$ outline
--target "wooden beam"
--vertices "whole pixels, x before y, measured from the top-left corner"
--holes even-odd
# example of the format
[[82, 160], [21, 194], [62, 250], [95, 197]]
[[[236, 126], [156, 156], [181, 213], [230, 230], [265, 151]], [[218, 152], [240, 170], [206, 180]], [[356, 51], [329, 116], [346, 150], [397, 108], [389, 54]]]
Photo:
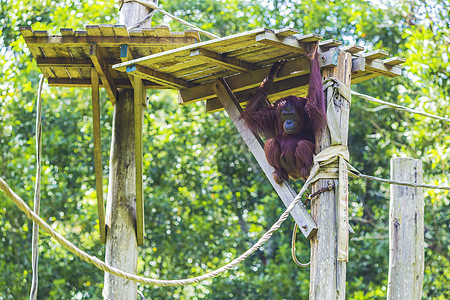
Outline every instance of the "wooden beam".
[[101, 133], [100, 118], [99, 84], [99, 77], [97, 71], [93, 68], [91, 69], [92, 93], [92, 102], [93, 124], [94, 146], [95, 179], [96, 183], [97, 203], [97, 208], [99, 224], [100, 236], [100, 240], [102, 244], [106, 243], [105, 211], [103, 196], [103, 186], [102, 163]]
[[144, 67], [140, 65], [130, 65], [126, 67], [126, 72], [141, 78], [149, 80], [164, 85], [177, 89], [188, 88], [194, 85], [182, 79], [180, 79], [169, 74], [164, 73], [160, 72]]
[[[283, 97], [291, 95], [302, 96], [306, 96], [308, 90], [309, 78], [309, 74], [301, 76], [294, 77], [272, 83], [267, 93], [269, 101], [273, 102]], [[217, 98], [208, 99], [206, 105], [206, 111], [210, 113], [217, 112], [223, 110], [223, 106], [220, 100], [216, 97]], [[252, 95], [257, 89], [257, 87], [251, 89], [235, 93], [235, 96], [240, 104], [246, 104]]]
[[306, 43], [315, 42], [321, 40], [323, 37], [321, 35], [313, 33], [309, 34], [308, 34], [300, 36], [297, 37], [297, 40]]
[[329, 39], [327, 40], [326, 40], [319, 42], [319, 46], [322, 48], [326, 48], [337, 47], [343, 44], [342, 43], [342, 42], [335, 39]]
[[385, 65], [382, 60], [370, 60], [366, 59], [365, 67], [367, 71], [379, 73], [382, 75], [389, 77], [393, 77], [400, 76], [402, 71], [400, 67], [394, 66]]
[[303, 54], [307, 54], [307, 48], [305, 43], [301, 42], [294, 38], [290, 37], [286, 37], [278, 36], [273, 33], [269, 32], [264, 32], [256, 36], [256, 42], [262, 43], [291, 51], [296, 52]]
[[83, 36], [37, 36], [38, 31], [34, 31], [32, 36], [24, 37], [26, 43], [39, 47], [49, 47], [49, 44], [56, 44], [60, 45], [62, 44], [67, 47], [79, 47], [88, 46], [93, 43], [97, 44], [101, 47], [118, 47], [123, 44], [127, 44], [133, 47], [155, 47], [163, 45], [172, 45], [180, 47], [194, 44], [198, 41], [193, 37], [159, 37], [137, 36], [92, 36], [87, 35]]
[[363, 54], [361, 55], [367, 59], [371, 60], [380, 59], [385, 57], [389, 55], [389, 52], [385, 51], [386, 50], [378, 49], [380, 50], [376, 50], [365, 53], [361, 53]]
[[[132, 60], [133, 60], [129, 45], [123, 44], [120, 49], [120, 58], [122, 62], [126, 62]], [[135, 80], [134, 80], [132, 75], [128, 73], [127, 74], [127, 75], [133, 87], [133, 89], [136, 89], [135, 85]]]
[[214, 65], [239, 72], [246, 72], [257, 69], [257, 66], [250, 63], [229, 57], [227, 57], [209, 50], [200, 48], [201, 49], [190, 50], [190, 57], [194, 58], [198, 60], [204, 61]]
[[[264, 152], [262, 141], [258, 138], [245, 126], [244, 122], [240, 117], [242, 110], [231, 90], [223, 79], [217, 79], [214, 85], [214, 88], [218, 97], [222, 103], [231, 119], [258, 162], [274, 188], [286, 206], [289, 206], [292, 202], [296, 195], [295, 191], [286, 183], [279, 185], [274, 181], [272, 173], [274, 169], [267, 161]], [[317, 233], [317, 226], [301, 202], [298, 204], [291, 213], [305, 237], [311, 238]]]
[[135, 169], [136, 191], [136, 222], [137, 244], [142, 246], [144, 239], [144, 213], [143, 190], [143, 144], [142, 140], [143, 136], [143, 101], [145, 104], [145, 91], [142, 80], [141, 78], [134, 76], [134, 112], [135, 134]]
[[[238, 92], [251, 89], [259, 86], [263, 79], [266, 77], [270, 70], [270, 66], [243, 74], [234, 75], [227, 78], [227, 82], [233, 92]], [[210, 99], [217, 97], [213, 87], [215, 83], [207, 83], [205, 84], [186, 89], [180, 91], [178, 102], [183, 105], [197, 101]], [[310, 63], [308, 58], [304, 57], [302, 57], [286, 62], [275, 80], [278, 81], [310, 73]], [[321, 67], [323, 68], [335, 65], [334, 52], [327, 52], [322, 54], [326, 58], [322, 62]]]
[[389, 58], [382, 61], [383, 63], [384, 64], [390, 66], [394, 66], [405, 63], [406, 61], [406, 59], [405, 58], [397, 57], [391, 57], [393, 58]]
[[61, 58], [47, 58], [37, 57], [36, 60], [38, 67], [64, 67], [85, 68], [91, 68], [93, 65], [92, 60], [88, 58], [84, 59]]
[[94, 43], [90, 45], [90, 57], [93, 63], [95, 68], [100, 76], [103, 85], [109, 97], [112, 104], [114, 105], [117, 99], [117, 91], [112, 78], [110, 74], [109, 69], [101, 56], [98, 45]]
[[[68, 78], [48, 78], [48, 82], [49, 86], [58, 87], [72, 87], [74, 86], [86, 88], [91, 88], [91, 79], [89, 78], [82, 79]], [[114, 85], [118, 88], [133, 88], [129, 80], [130, 79], [114, 79]], [[147, 81], [149, 80], [144, 80], [144, 85], [146, 89], [168, 89], [168, 86], [163, 86], [153, 82]], [[100, 83], [100, 87], [104, 87], [102, 83]]]
[[297, 29], [286, 27], [288, 28], [284, 28], [277, 30], [275, 30], [274, 34], [281, 37], [290, 36], [300, 33], [299, 32], [299, 30]]
[[365, 50], [365, 47], [357, 45], [350, 45], [352, 46], [347, 46], [342, 48], [342, 50], [350, 53], [355, 54], [359, 52], [361, 52]]

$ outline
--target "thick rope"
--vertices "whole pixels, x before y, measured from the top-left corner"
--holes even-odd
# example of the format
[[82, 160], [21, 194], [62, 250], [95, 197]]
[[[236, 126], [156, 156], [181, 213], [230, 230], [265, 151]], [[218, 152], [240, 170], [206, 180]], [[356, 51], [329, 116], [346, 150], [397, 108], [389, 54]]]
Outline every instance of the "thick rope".
[[[42, 144], [41, 139], [42, 135], [41, 122], [41, 106], [42, 108], [41, 96], [43, 85], [45, 77], [41, 73], [40, 80], [38, 90], [38, 94], [36, 106], [36, 160], [36, 175], [34, 199], [34, 212], [39, 216], [40, 204], [41, 161], [41, 154]], [[37, 224], [33, 221], [32, 236], [32, 283], [30, 293], [30, 300], [35, 300], [37, 296], [38, 286], [38, 256], [39, 228]]]
[[376, 103], [385, 105], [399, 110], [406, 111], [412, 113], [417, 114], [431, 118], [447, 122], [450, 122], [450, 119], [448, 118], [435, 115], [413, 109], [381, 100], [370, 96], [353, 91], [352, 90], [352, 95], [354, 95], [366, 100]]
[[197, 283], [214, 277], [232, 268], [244, 260], [262, 246], [266, 241], [270, 239], [274, 232], [278, 230], [283, 222], [287, 219], [290, 213], [298, 202], [301, 200], [302, 196], [310, 185], [312, 177], [317, 173], [319, 166], [315, 167], [314, 166], [310, 176], [307, 180], [299, 193], [285, 211], [266, 233], [249, 249], [231, 262], [211, 272], [195, 277], [185, 279], [171, 280], [163, 280], [139, 276], [134, 274], [129, 273], [108, 265], [96, 257], [91, 255], [80, 249], [51, 228], [51, 226], [44, 221], [35, 213], [29, 207], [8, 185], [0, 176], [0, 187], [8, 197], [12, 199], [15, 204], [26, 214], [26, 216], [34, 221], [47, 233], [68, 250], [83, 260], [94, 265], [101, 270], [126, 279], [145, 284], [151, 284], [161, 286], [177, 286]]
[[220, 38], [220, 37], [202, 29], [188, 22], [169, 13], [162, 8], [161, 8], [156, 4], [155, 3], [142, 0], [124, 0], [123, 3], [134, 2], [136, 2], [142, 5], [147, 7], [158, 11], [168, 16], [174, 20], [184, 25], [194, 29], [198, 31], [208, 37], [212, 39], [216, 39]]

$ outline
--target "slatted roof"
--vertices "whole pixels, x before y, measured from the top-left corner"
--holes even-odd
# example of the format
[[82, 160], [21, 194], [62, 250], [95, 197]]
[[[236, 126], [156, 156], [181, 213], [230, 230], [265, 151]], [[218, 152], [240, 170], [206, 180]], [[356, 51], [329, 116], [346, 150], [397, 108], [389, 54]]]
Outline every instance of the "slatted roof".
[[[213, 112], [222, 108], [214, 92], [213, 83], [218, 78], [225, 78], [239, 100], [245, 102], [268, 73], [271, 64], [282, 59], [287, 60], [269, 94], [269, 99], [277, 99], [283, 96], [305, 94], [307, 89], [309, 68], [309, 60], [305, 55], [309, 48], [311, 42], [320, 41], [322, 67], [336, 65], [337, 48], [343, 44], [336, 40], [321, 41], [322, 37], [316, 34], [299, 35], [297, 30], [289, 28], [274, 31], [262, 28], [222, 38], [186, 46], [114, 65], [112, 69], [157, 82], [163, 86], [180, 90], [179, 99], [179, 104], [186, 104], [201, 100], [207, 100], [207, 110]], [[380, 50], [364, 53], [364, 48], [356, 45], [340, 48], [353, 54], [352, 82], [355, 83], [379, 76], [395, 77], [401, 74], [399, 66], [405, 60], [397, 57], [381, 60], [389, 55], [386, 51]]]
[[197, 31], [171, 32], [168, 26], [156, 26], [155, 28], [128, 30], [122, 25], [90, 25], [80, 32], [66, 27], [60, 30], [61, 35], [52, 36], [46, 31], [33, 31], [30, 26], [20, 27], [21, 32], [34, 58], [51, 86], [90, 87], [91, 68], [95, 67], [112, 102], [115, 102], [116, 88], [131, 88], [131, 75], [143, 78], [146, 88], [159, 89], [167, 88], [180, 90], [178, 102], [182, 104], [203, 100], [207, 100], [207, 110], [212, 112], [222, 109], [212, 86], [216, 78], [225, 78], [238, 99], [243, 102], [247, 100], [267, 74], [272, 63], [282, 59], [287, 61], [269, 92], [269, 99], [276, 99], [288, 95], [304, 95], [307, 91], [309, 68], [309, 61], [305, 55], [309, 48], [311, 42], [320, 41], [322, 67], [333, 66], [336, 62], [337, 48], [352, 53], [353, 57], [352, 72], [352, 84], [380, 76], [396, 77], [401, 74], [400, 64], [405, 60], [397, 57], [388, 58], [389, 54], [382, 50], [363, 52], [364, 48], [356, 45], [343, 47], [341, 42], [332, 39], [323, 41], [321, 36], [316, 34], [300, 35], [298, 30], [287, 28], [276, 30], [262, 28], [218, 39], [201, 42]]
[[[87, 25], [84, 30], [77, 31], [71, 28], [60, 28], [60, 35], [52, 35], [45, 31], [33, 31], [31, 26], [23, 26], [19, 29], [38, 66], [47, 79], [50, 86], [90, 87], [91, 68], [95, 67], [99, 73], [103, 85], [107, 90], [111, 98], [117, 88], [131, 88], [130, 80], [126, 73], [114, 71], [111, 66], [126, 60], [121, 56], [121, 45], [128, 45], [129, 55], [127, 59], [138, 58], [200, 42], [199, 32], [195, 30], [186, 30], [182, 32], [172, 32], [168, 26], [158, 26], [151, 28], [129, 30], [123, 25], [116, 25], [104, 24], [102, 25]], [[152, 82], [145, 81], [146, 88], [165, 88]]]

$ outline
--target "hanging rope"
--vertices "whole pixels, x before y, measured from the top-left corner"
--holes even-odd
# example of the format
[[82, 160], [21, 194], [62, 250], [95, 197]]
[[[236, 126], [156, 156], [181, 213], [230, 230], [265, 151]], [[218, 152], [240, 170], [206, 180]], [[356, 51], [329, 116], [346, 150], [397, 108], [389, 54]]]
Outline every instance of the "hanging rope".
[[295, 243], [296, 239], [296, 235], [298, 227], [297, 223], [295, 221], [292, 237], [291, 248], [291, 252], [293, 260], [298, 266], [303, 267], [309, 267], [311, 263], [311, 262], [306, 263], [302, 263], [297, 260], [296, 253], [296, 248]]
[[[44, 81], [45, 77], [41, 73], [40, 77], [36, 107], [36, 159], [37, 157], [36, 166], [36, 175], [34, 199], [34, 213], [39, 216], [40, 204], [40, 193], [41, 171], [41, 154], [42, 146], [41, 137], [42, 133], [41, 124], [41, 95]], [[32, 237], [32, 283], [30, 293], [30, 300], [35, 300], [37, 296], [38, 286], [38, 256], [39, 228], [37, 224], [33, 220]]]
[[211, 272], [195, 277], [185, 279], [165, 280], [144, 277], [129, 273], [108, 265], [96, 257], [91, 255], [80, 249], [51, 228], [52, 227], [48, 224], [35, 213], [30, 208], [8, 185], [0, 176], [0, 187], [8, 197], [12, 199], [15, 204], [25, 213], [27, 217], [33, 220], [47, 233], [68, 250], [83, 260], [94, 265], [101, 270], [120, 277], [137, 282], [147, 284], [151, 284], [161, 286], [177, 286], [197, 283], [215, 277], [224, 272], [232, 268], [244, 260], [262, 246], [266, 242], [270, 239], [274, 232], [278, 230], [283, 222], [287, 219], [290, 213], [298, 202], [301, 200], [302, 196], [307, 189], [311, 182], [312, 177], [318, 172], [319, 165], [313, 171], [299, 193], [285, 211], [266, 233], [249, 249], [231, 262]]
[[[169, 13], [162, 8], [161, 8], [156, 4], [152, 2], [148, 1], [140, 0], [124, 0], [123, 3], [135, 2], [154, 10], [156, 10], [168, 16], [174, 20], [184, 25], [194, 29], [198, 31], [208, 37], [212, 39], [216, 39], [220, 38], [220, 37], [204, 30], [188, 22]], [[151, 11], [148, 17], [145, 18], [151, 17], [150, 14], [154, 13], [152, 12]], [[133, 24], [133, 28], [137, 27]], [[141, 21], [145, 23], [145, 20]]]
[[370, 96], [353, 91], [351, 91], [352, 95], [354, 95], [366, 100], [376, 103], [381, 104], [400, 110], [405, 111], [416, 114], [439, 120], [446, 122], [450, 122], [450, 119], [448, 118], [435, 115], [420, 111], [399, 105], [384, 101]]

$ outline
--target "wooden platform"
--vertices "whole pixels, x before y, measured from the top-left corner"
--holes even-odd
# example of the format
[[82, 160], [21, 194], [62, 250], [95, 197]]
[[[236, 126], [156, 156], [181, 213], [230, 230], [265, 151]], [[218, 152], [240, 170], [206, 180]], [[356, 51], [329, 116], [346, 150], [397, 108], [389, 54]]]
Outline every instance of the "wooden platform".
[[[225, 78], [240, 102], [245, 102], [267, 74], [272, 63], [283, 59], [288, 60], [272, 88], [269, 95], [270, 100], [289, 95], [304, 95], [307, 90], [309, 67], [309, 61], [305, 56], [311, 43], [323, 39], [319, 34], [299, 35], [297, 30], [289, 28], [274, 31], [262, 28], [222, 38], [186, 46], [113, 65], [114, 70], [128, 73], [158, 83], [164, 88], [180, 89], [179, 100], [180, 105], [202, 100], [207, 100], [207, 110], [213, 112], [222, 109], [213, 88], [214, 81], [219, 78]], [[354, 60], [352, 71], [352, 82], [356, 83], [379, 76], [395, 77], [401, 75], [401, 69], [397, 66], [405, 61], [400, 58], [390, 58], [381, 60], [389, 55], [386, 51], [381, 50], [365, 53], [360, 53], [365, 49], [356, 45], [340, 48], [353, 54]], [[336, 62], [337, 49], [342, 43], [335, 40], [320, 41], [322, 67], [333, 66]]]
[[[33, 31], [31, 26], [20, 26], [20, 31], [38, 66], [47, 79], [50, 86], [91, 87], [91, 68], [95, 67], [100, 75], [101, 86], [105, 87], [110, 98], [115, 96], [115, 88], [131, 88], [130, 80], [126, 73], [116, 71], [111, 69], [111, 65], [119, 63], [127, 58], [121, 58], [121, 45], [128, 45], [129, 54], [128, 58], [138, 58], [200, 42], [199, 32], [192, 30], [186, 30], [182, 32], [171, 32], [168, 26], [159, 26], [155, 28], [139, 29], [128, 31], [124, 25], [87, 25], [84, 30], [79, 31], [69, 28], [60, 29], [61, 35], [51, 35], [46, 31]], [[154, 82], [144, 81], [144, 85], [148, 88], [167, 88]]]

